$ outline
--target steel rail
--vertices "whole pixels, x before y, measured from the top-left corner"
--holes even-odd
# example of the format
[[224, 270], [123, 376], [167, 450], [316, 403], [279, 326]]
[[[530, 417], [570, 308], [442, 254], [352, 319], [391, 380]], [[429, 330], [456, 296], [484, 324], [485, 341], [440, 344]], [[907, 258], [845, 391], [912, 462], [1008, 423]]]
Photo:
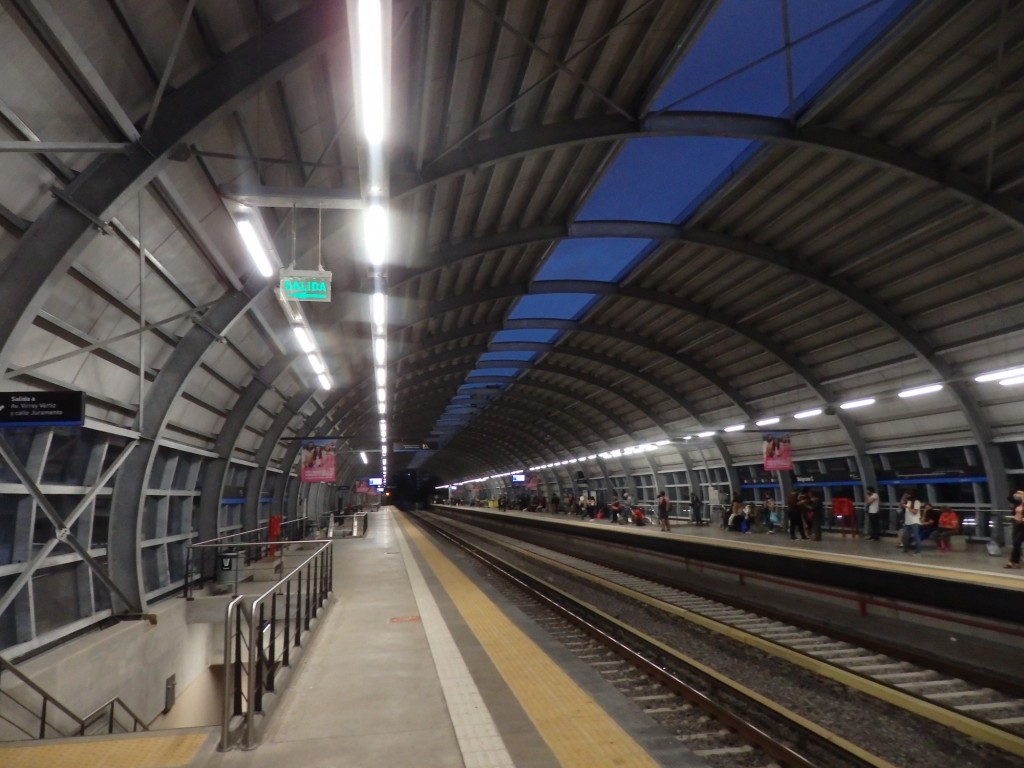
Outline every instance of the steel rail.
[[[537, 600], [580, 628], [671, 690], [707, 712], [726, 728], [738, 734], [782, 765], [794, 768], [817, 768], [819, 764], [797, 752], [742, 716], [723, 706], [658, 663], [647, 658], [644, 651], [672, 660], [703, 680], [714, 690], [726, 691], [755, 708], [768, 711], [771, 717], [781, 718], [805, 738], [813, 740], [833, 751], [840, 752], [855, 764], [875, 768], [898, 768], [892, 764], [817, 724], [597, 608], [531, 576], [499, 556], [487, 552], [417, 515], [419, 521], [496, 573], [515, 584]], [[634, 646], [614, 636], [599, 624], [608, 626], [630, 638]]]

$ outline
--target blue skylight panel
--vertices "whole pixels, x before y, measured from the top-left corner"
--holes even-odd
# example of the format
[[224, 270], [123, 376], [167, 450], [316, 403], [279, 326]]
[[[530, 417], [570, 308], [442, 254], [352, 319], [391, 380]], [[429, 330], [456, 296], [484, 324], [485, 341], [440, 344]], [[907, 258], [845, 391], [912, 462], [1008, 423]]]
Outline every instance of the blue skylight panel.
[[579, 318], [598, 296], [590, 294], [553, 293], [551, 294], [534, 294], [521, 297], [513, 308], [508, 316], [510, 320], [543, 319], [573, 320]]
[[650, 244], [651, 240], [634, 238], [570, 238], [560, 242], [552, 251], [536, 276], [534, 281], [559, 280], [589, 280], [605, 282], [616, 282], [634, 264], [641, 254]]
[[669, 223], [677, 221], [680, 212], [743, 153], [752, 143], [746, 140], [711, 137], [654, 137], [631, 140], [620, 152], [581, 209], [577, 220], [633, 220]]
[[484, 390], [489, 389], [498, 390], [503, 388], [504, 384], [490, 383], [471, 383], [467, 382], [459, 385], [459, 391], [468, 390]]
[[479, 357], [480, 362], [505, 361], [531, 362], [537, 354], [535, 352], [527, 351], [518, 351], [510, 350], [508, 351], [499, 351], [485, 352]]
[[493, 377], [515, 377], [523, 370], [519, 368], [496, 368], [474, 369], [468, 373], [468, 378], [484, 376]]
[[551, 344], [560, 336], [562, 332], [558, 330], [548, 329], [512, 329], [499, 331], [495, 333], [491, 340], [493, 344], [508, 343], [528, 343]]

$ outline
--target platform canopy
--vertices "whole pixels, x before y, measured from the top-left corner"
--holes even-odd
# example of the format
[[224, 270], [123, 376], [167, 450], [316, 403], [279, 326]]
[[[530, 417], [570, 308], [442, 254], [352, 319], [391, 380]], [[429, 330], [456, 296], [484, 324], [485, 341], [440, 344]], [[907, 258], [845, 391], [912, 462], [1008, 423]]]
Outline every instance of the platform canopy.
[[[361, 450], [370, 454], [369, 475], [396, 476], [409, 469], [450, 482], [530, 469], [568, 483], [587, 460], [612, 473], [622, 449], [662, 442], [661, 452], [641, 451], [647, 470], [702, 461], [729, 467], [760, 462], [759, 420], [778, 417], [805, 455], [847, 457], [870, 475], [869, 454], [928, 446], [970, 446], [995, 498], [1008, 486], [1000, 443], [1024, 437], [1024, 390], [1009, 373], [979, 383], [975, 376], [1024, 365], [1024, 121], [1024, 13], [1016, 0], [381, 0], [380, 88], [363, 85], [368, 41], [357, 0], [9, 0], [0, 11], [0, 353], [7, 389], [83, 391], [86, 428], [143, 438], [117, 482], [114, 511], [137, 505], [160, 468], [160, 447], [171, 446], [263, 470], [293, 472], [300, 437], [336, 436], [340, 475], [355, 475]], [[330, 302], [281, 301], [280, 268], [331, 273]], [[366, 132], [373, 99], [384, 105], [380, 142]], [[379, 252], [368, 246], [366, 220], [389, 236]], [[261, 273], [244, 238], [260, 240], [268, 263]], [[914, 398], [898, 395], [924, 385], [942, 386]]]

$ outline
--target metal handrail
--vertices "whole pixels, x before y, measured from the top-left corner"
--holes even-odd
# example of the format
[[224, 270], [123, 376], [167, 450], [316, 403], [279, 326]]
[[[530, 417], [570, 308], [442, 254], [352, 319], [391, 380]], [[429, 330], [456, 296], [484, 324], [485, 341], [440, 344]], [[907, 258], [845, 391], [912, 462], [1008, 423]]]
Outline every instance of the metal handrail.
[[[89, 725], [99, 719], [100, 715], [106, 714], [108, 722], [107, 733], [114, 733], [114, 725], [118, 724], [114, 715], [116, 706], [120, 706], [132, 719], [132, 725], [131, 732], [148, 731], [149, 727], [142, 718], [135, 713], [120, 697], [113, 697], [82, 718], [83, 722], [79, 735], [85, 735], [85, 731]], [[128, 728], [123, 726], [126, 732]]]
[[[274, 677], [279, 666], [288, 667], [290, 646], [300, 647], [303, 632], [310, 630], [310, 624], [331, 591], [333, 573], [332, 540], [319, 539], [307, 541], [321, 546], [263, 593], [255, 596], [238, 596], [231, 600], [225, 609], [224, 656], [226, 682], [222, 704], [222, 714], [220, 751], [231, 749], [231, 721], [234, 716], [242, 716], [240, 747], [244, 750], [257, 747], [255, 736], [255, 714], [261, 710], [263, 692], [274, 692]], [[283, 639], [279, 663], [277, 649], [277, 599], [284, 588]], [[293, 581], [296, 582], [296, 609], [292, 628], [291, 602]], [[266, 618], [266, 603], [270, 602], [270, 618]], [[269, 630], [269, 649], [263, 642]], [[243, 661], [242, 643], [246, 646]], [[304, 572], [306, 588], [303, 592]]]
[[[78, 716], [55, 697], [28, 677], [9, 661], [0, 656], [0, 669], [4, 669], [11, 673], [23, 684], [43, 699], [39, 714], [26, 704], [16, 699], [8, 692], [3, 692], [9, 699], [38, 719], [40, 724], [38, 739], [46, 738], [46, 731], [49, 724], [47, 712], [50, 705], [54, 706], [77, 726], [75, 735], [84, 735], [89, 725], [96, 721], [96, 716], [109, 709], [107, 733], [112, 733], [116, 721], [113, 714], [116, 705], [120, 705], [133, 719], [133, 732], [137, 730], [149, 730], [145, 722], [119, 697], [112, 698], [83, 717]], [[68, 736], [64, 732], [51, 725], [60, 736]], [[24, 731], [20, 726], [15, 726]]]
[[[195, 584], [201, 585], [205, 578], [206, 562], [205, 558], [201, 559], [199, 570], [194, 569], [194, 550], [217, 549], [223, 547], [251, 547], [264, 548], [277, 545], [282, 545], [301, 541], [306, 529], [312, 522], [308, 516], [282, 522], [280, 531], [275, 539], [269, 539], [269, 525], [243, 531], [239, 531], [198, 542], [190, 542], [186, 549], [186, 558], [184, 580], [182, 587], [182, 596], [191, 600]], [[298, 535], [291, 538], [285, 538], [285, 533], [298, 527]], [[255, 557], [246, 560], [246, 564], [263, 556], [258, 553]], [[248, 541], [241, 539], [247, 537]]]

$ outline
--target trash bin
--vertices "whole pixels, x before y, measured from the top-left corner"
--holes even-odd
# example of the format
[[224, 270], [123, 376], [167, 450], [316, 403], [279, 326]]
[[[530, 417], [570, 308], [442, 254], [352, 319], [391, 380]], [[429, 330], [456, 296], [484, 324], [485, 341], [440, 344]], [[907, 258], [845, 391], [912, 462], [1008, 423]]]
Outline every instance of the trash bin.
[[218, 584], [228, 584], [233, 585], [237, 583], [239, 570], [239, 562], [240, 552], [235, 548], [223, 548], [218, 551], [217, 562], [217, 573], [216, 580]]

